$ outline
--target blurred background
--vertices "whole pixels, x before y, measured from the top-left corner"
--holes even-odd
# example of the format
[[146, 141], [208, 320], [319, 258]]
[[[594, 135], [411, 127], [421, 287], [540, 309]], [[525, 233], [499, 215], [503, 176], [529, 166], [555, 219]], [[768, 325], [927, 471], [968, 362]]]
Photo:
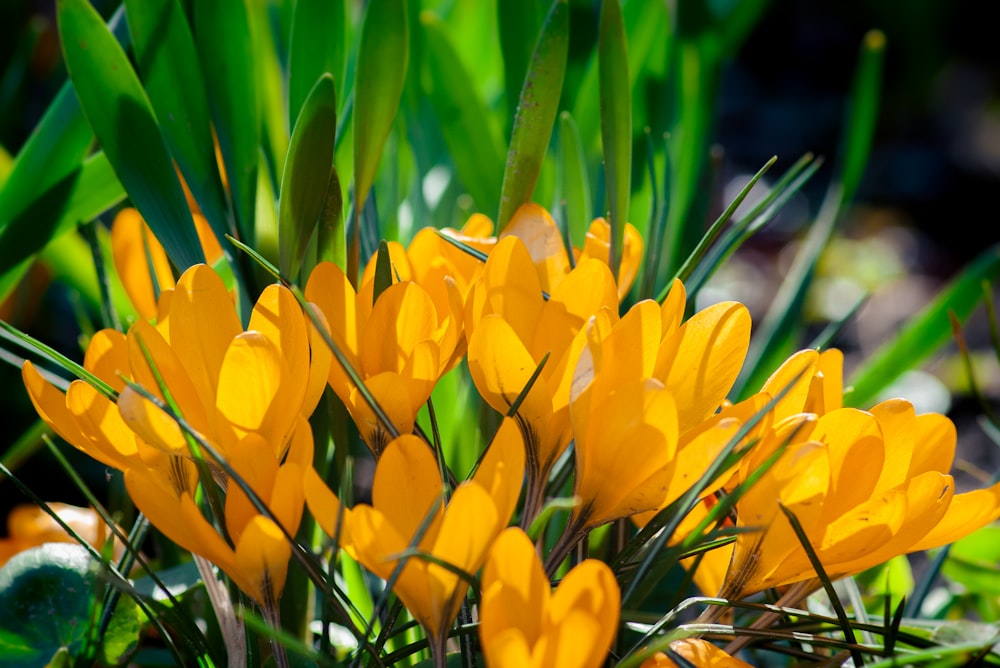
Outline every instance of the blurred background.
[[[847, 366], [873, 350], [941, 289], [942, 285], [1000, 236], [994, 197], [1000, 192], [1000, 59], [994, 25], [982, 17], [982, 3], [969, 0], [884, 0], [880, 2], [816, 0], [772, 0], [723, 74], [715, 133], [719, 199], [726, 203], [772, 155], [779, 159], [770, 172], [777, 175], [807, 152], [824, 157], [825, 165], [767, 228], [751, 240], [715, 279], [711, 289], [746, 303], [755, 319], [762, 317], [788, 265], [797, 240], [818, 209], [827, 186], [843, 124], [847, 97], [861, 39], [870, 29], [881, 29], [887, 40], [883, 97], [873, 152], [852, 211], [839, 224], [837, 239], [824, 258], [809, 307], [818, 324], [841, 318], [861, 294], [872, 293], [863, 307], [849, 319], [835, 341], [847, 354]], [[0, 176], [66, 78], [55, 31], [54, 0], [0, 0]], [[968, 380], [952, 345], [918, 373], [909, 375], [897, 393], [912, 399], [920, 411], [946, 411], [959, 427], [958, 487], [979, 487], [1000, 465], [997, 449], [978, 425], [982, 409], [968, 391]], [[34, 336], [79, 359], [79, 298], [63, 284], [49, 282], [41, 265], [29, 276], [34, 288], [0, 315]], [[0, 453], [38, 420], [21, 385], [19, 369], [0, 360]], [[978, 360], [977, 379], [995, 408], [1000, 408], [1000, 372], [991, 350], [985, 309], [979, 308], [964, 330]], [[44, 451], [19, 467], [18, 474], [34, 489], [48, 489], [62, 501], [83, 502]], [[24, 496], [8, 482], [0, 481], [0, 518]], [[596, 16], [597, 0], [570, 0], [576, 17]], [[99, 466], [70, 450], [66, 453], [94, 477], [102, 475]], [[94, 2], [107, 16], [117, 3]]]

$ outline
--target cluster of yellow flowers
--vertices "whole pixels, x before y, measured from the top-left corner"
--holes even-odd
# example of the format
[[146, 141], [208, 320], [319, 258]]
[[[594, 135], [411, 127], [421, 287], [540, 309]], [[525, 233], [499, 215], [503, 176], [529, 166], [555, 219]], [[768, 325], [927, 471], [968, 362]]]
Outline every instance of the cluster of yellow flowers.
[[[642, 238], [628, 225], [617, 278], [608, 266], [609, 226], [595, 219], [582, 249], [568, 250], [551, 216], [539, 205], [525, 203], [499, 237], [491, 237], [493, 223], [477, 213], [462, 230], [443, 232], [486, 255], [485, 262], [447, 242], [435, 229], [420, 230], [408, 247], [389, 243], [394, 283], [376, 295], [374, 261], [355, 285], [336, 264], [322, 262], [312, 271], [303, 291], [315, 321], [287, 288], [274, 283], [259, 295], [245, 330], [222, 279], [206, 264], [188, 268], [177, 281], [136, 215], [124, 212], [115, 226], [116, 265], [142, 317], [125, 334], [105, 329], [92, 337], [83, 365], [101, 382], [74, 381], [63, 394], [28, 362], [22, 376], [37, 411], [62, 438], [108, 466], [121, 470], [135, 505], [172, 541], [215, 564], [264, 609], [275, 609], [283, 588], [295, 534], [306, 509], [347, 554], [387, 581], [426, 634], [438, 659], [470, 586], [461, 573], [482, 577], [478, 613], [480, 645], [489, 666], [599, 666], [608, 654], [620, 623], [621, 593], [612, 568], [595, 557], [578, 562], [552, 591], [551, 580], [574, 547], [595, 528], [626, 517], [639, 528], [686, 493], [719, 456], [735, 448], [742, 458], [707, 486], [672, 541], [694, 529], [720, 497], [742, 489], [730, 520], [741, 530], [733, 543], [704, 554], [693, 577], [704, 592], [734, 598], [816, 577], [781, 505], [796, 516], [830, 577], [859, 572], [894, 556], [951, 542], [1000, 516], [1000, 486], [958, 495], [949, 474], [957, 437], [952, 423], [941, 414], [918, 415], [905, 399], [888, 400], [866, 411], [843, 407], [842, 356], [836, 349], [795, 353], [752, 397], [734, 404], [728, 399], [751, 342], [751, 317], [744, 304], [723, 301], [687, 317], [685, 286], [677, 280], [662, 304], [646, 299], [619, 313], [642, 258]], [[446, 478], [433, 448], [414, 426], [439, 379], [465, 359], [481, 398], [504, 417], [471, 477], [456, 484]], [[370, 502], [345, 507], [313, 466], [313, 435], [308, 420], [327, 385], [341, 398], [376, 462]], [[574, 505], [564, 534], [549, 554], [541, 554], [526, 533], [545, 505], [550, 473], [572, 443]], [[670, 646], [679, 655], [706, 666], [725, 654], [704, 640], [685, 640]], [[199, 482], [216, 487], [224, 522], [206, 519], [196, 493]], [[353, 371], [349, 373], [323, 339], [328, 334]], [[674, 665], [666, 654], [656, 653], [644, 665]], [[268, 507], [262, 514], [234, 474]]]

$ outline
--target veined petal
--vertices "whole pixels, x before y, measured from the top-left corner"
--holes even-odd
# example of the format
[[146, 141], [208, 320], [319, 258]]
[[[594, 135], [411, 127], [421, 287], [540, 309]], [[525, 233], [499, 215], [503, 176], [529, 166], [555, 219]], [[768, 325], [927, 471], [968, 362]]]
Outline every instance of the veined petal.
[[722, 404], [741, 370], [749, 345], [751, 322], [749, 312], [745, 306], [736, 302], [723, 302], [709, 307], [694, 315], [673, 334], [666, 337], [661, 344], [654, 373], [676, 397], [679, 422], [682, 431], [707, 418]]
[[517, 209], [500, 236], [501, 240], [509, 236], [514, 236], [521, 239], [529, 253], [538, 273], [542, 289], [550, 293], [570, 271], [570, 263], [560, 231], [548, 211], [536, 203], [528, 202], [523, 204]]
[[[403, 378], [394, 373], [386, 372], [368, 378], [363, 381], [366, 387], [401, 436], [413, 432], [416, 415], [413, 411], [408, 388]], [[380, 457], [390, 438], [390, 434], [357, 388], [351, 385], [346, 397], [340, 395], [358, 428], [362, 438], [376, 457]]]
[[214, 405], [214, 396], [209, 403], [204, 403], [188, 372], [189, 359], [184, 357], [165, 340], [156, 329], [144, 321], [139, 321], [130, 328], [128, 336], [130, 369], [135, 382], [160, 399], [165, 399], [160, 383], [165, 385], [186, 422], [201, 433], [211, 435], [215, 433], [215, 412], [206, 409]]
[[545, 574], [533, 544], [524, 531], [517, 527], [509, 527], [502, 532], [492, 546], [489, 557], [484, 567], [482, 581], [482, 596], [479, 633], [486, 655], [491, 657], [503, 631], [514, 627], [519, 631], [528, 650], [538, 642], [543, 630], [544, 617], [551, 594], [549, 581]]
[[113, 264], [131, 302], [143, 319], [150, 320], [157, 316], [157, 303], [151, 271], [155, 274], [156, 285], [162, 290], [174, 288], [174, 277], [165, 251], [143, 220], [137, 209], [127, 206], [117, 213], [111, 226], [110, 237]]
[[474, 475], [473, 480], [487, 491], [495, 504], [498, 516], [503, 524], [509, 521], [516, 507], [520, 494], [524, 475], [525, 459], [525, 448], [521, 431], [513, 418], [504, 418], [501, 424], [488, 447], [487, 451]]
[[[491, 315], [484, 318], [478, 325], [469, 342], [468, 358], [469, 368], [474, 382], [482, 398], [499, 412], [505, 414], [526, 386], [536, 368], [537, 364], [510, 323], [498, 315]], [[543, 376], [539, 376], [519, 407], [518, 414], [529, 423], [533, 423], [552, 413], [551, 394]]]
[[[484, 266], [482, 280], [476, 290], [483, 290], [484, 314], [495, 313], [503, 317], [510, 325], [520, 340], [526, 342], [533, 340], [543, 307], [542, 287], [530, 255], [522, 241], [516, 237], [508, 237], [499, 241]], [[473, 333], [479, 324], [466, 319], [466, 334]]]
[[232, 549], [204, 517], [188, 493], [178, 494], [171, 483], [148, 468], [139, 466], [125, 470], [125, 484], [130, 496], [139, 510], [165, 535], [182, 548], [204, 557], [231, 574], [237, 571], [235, 555]]
[[87, 383], [77, 380], [72, 382], [67, 390], [65, 401], [66, 407], [75, 418], [82, 432], [87, 435], [93, 446], [93, 451], [98, 451], [103, 455], [95, 458], [106, 463], [114, 461], [118, 464], [114, 467], [121, 469], [136, 456], [138, 448], [135, 434], [122, 419], [117, 406]]
[[[321, 262], [312, 271], [305, 287], [305, 296], [308, 301], [317, 305], [324, 315], [329, 326], [332, 339], [351, 362], [355, 369], [360, 369], [359, 354], [359, 333], [365, 326], [370, 308], [361, 309], [355, 291], [341, 269], [333, 262]], [[333, 373], [341, 371], [339, 363], [334, 362], [331, 366], [331, 386], [333, 383]]]
[[287, 539], [278, 527], [266, 517], [257, 515], [245, 528], [235, 548], [236, 570], [229, 573], [242, 589], [263, 607], [270, 608], [276, 606], [284, 586], [287, 575], [288, 562], [291, 556], [291, 547]]
[[339, 545], [346, 549], [351, 544], [350, 529], [350, 509], [340, 503], [338, 497], [330, 489], [314, 469], [310, 467], [305, 469], [303, 480], [303, 490], [306, 503], [312, 516], [320, 527], [328, 536], [339, 540]]
[[436, 308], [427, 293], [417, 283], [395, 283], [386, 289], [375, 303], [365, 331], [365, 338], [360, 342], [361, 366], [366, 376], [386, 371], [400, 373], [417, 344], [428, 339], [434, 340], [438, 324]]
[[[387, 517], [401, 535], [408, 538], [413, 536], [431, 510], [437, 505], [434, 514], [439, 517], [443, 515], [443, 484], [435, 457], [428, 444], [415, 435], [407, 434], [393, 440], [386, 448], [376, 467], [372, 488], [372, 505]], [[441, 520], [435, 520], [424, 535], [421, 545], [433, 545]]]
[[101, 329], [92, 336], [84, 357], [84, 367], [110, 386], [117, 392], [121, 392], [126, 385], [121, 376], [130, 377], [130, 369], [128, 355], [128, 346], [126, 336], [122, 333], [112, 329]]
[[683, 284], [680, 280], [675, 278], [668, 293], [661, 306], [661, 329], [663, 338], [673, 334], [681, 325], [683, 321], [686, 308], [686, 290]]
[[798, 352], [789, 357], [768, 379], [763, 386], [761, 391], [775, 398], [784, 393], [773, 409], [776, 421], [783, 419], [791, 415], [802, 412], [807, 402], [811, 384], [819, 358], [819, 354], [816, 350], [807, 349]]
[[289, 373], [288, 382], [281, 392], [286, 395], [288, 404], [296, 407], [301, 406], [305, 398], [309, 380], [310, 354], [309, 336], [302, 310], [292, 293], [286, 288], [278, 284], [273, 284], [266, 287], [258, 299], [251, 314], [248, 330], [256, 330], [273, 343], [283, 358]]
[[[458, 486], [451, 497], [440, 524], [440, 529], [429, 551], [436, 557], [472, 575], [479, 570], [486, 558], [488, 549], [499, 533], [506, 525], [506, 521], [497, 516], [496, 507], [487, 490], [474, 482], [467, 482]], [[427, 566], [427, 574], [430, 580], [431, 598], [435, 619], [427, 633], [436, 634], [451, 625], [457, 615], [468, 586], [455, 572], [430, 562]]]
[[[58, 435], [78, 449], [115, 468], [122, 468], [123, 463], [114, 458], [108, 459], [107, 455], [99, 456], [93, 455], [91, 441], [81, 430], [74, 415], [67, 408], [65, 394], [46, 380], [29, 360], [22, 365], [22, 379], [35, 410], [39, 415]], [[72, 382], [84, 382], [78, 380]]]
[[920, 540], [910, 546], [908, 551], [913, 552], [934, 548], [951, 543], [1000, 518], [1000, 482], [988, 488], [955, 495], [952, 499], [947, 511], [942, 519]]
[[558, 639], [548, 647], [547, 659], [542, 665], [561, 665], [597, 668], [603, 664], [617, 631], [620, 612], [620, 591], [612, 571], [605, 563], [595, 559], [587, 559], [575, 566], [560, 582], [549, 603], [547, 627], [556, 633], [547, 634]]
[[[193, 265], [182, 274], [171, 298], [170, 311], [170, 346], [180, 359], [204, 406], [213, 406], [215, 402], [219, 372], [226, 351], [232, 339], [243, 330], [232, 299], [219, 275], [207, 265]], [[136, 366], [133, 358], [133, 371]]]
[[[282, 455], [299, 411], [300, 403], [286, 391], [290, 376], [290, 372], [280, 352], [272, 341], [259, 332], [251, 330], [240, 334], [231, 341], [219, 372], [216, 406], [220, 415], [227, 421], [238, 440], [249, 434], [257, 434], [272, 446], [275, 456]], [[301, 402], [301, 393], [297, 399]]]

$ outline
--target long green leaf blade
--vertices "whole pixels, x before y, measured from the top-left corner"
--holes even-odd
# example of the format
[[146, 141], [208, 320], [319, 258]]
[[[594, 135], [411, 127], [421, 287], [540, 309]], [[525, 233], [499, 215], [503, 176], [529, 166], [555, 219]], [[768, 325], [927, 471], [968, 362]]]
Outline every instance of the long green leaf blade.
[[983, 297], [982, 286], [984, 282], [993, 282], [1000, 278], [1000, 245], [994, 245], [980, 255], [946, 286], [942, 292], [890, 340], [884, 344], [856, 370], [848, 385], [853, 389], [844, 396], [845, 405], [867, 408], [877, 400], [879, 393], [908, 370], [912, 369], [935, 354], [953, 336], [949, 314], [953, 314], [960, 321], [965, 321]]
[[569, 242], [575, 241], [581, 248], [593, 214], [585, 154], [577, 126], [570, 112], [564, 111], [560, 114], [559, 125], [560, 196], [565, 207], [566, 227], [569, 232]]
[[78, 224], [92, 220], [125, 197], [125, 193], [105, 155], [98, 152], [75, 171], [53, 186], [0, 232], [0, 300], [12, 290], [29, 265], [23, 261], [38, 253], [51, 241], [75, 229]]
[[518, 207], [531, 200], [553, 130], [563, 86], [568, 56], [569, 34], [569, 8], [566, 0], [554, 0], [538, 39], [521, 91], [504, 173], [497, 224], [497, 233], [502, 231]]
[[67, 68], [84, 112], [110, 163], [129, 196], [175, 264], [184, 268], [205, 260], [184, 194], [148, 99], [124, 52], [94, 8], [85, 0], [58, 0], [57, 11], [60, 38]]
[[325, 72], [332, 73], [335, 86], [345, 89], [343, 77], [345, 62], [346, 25], [347, 17], [344, 0], [296, 0], [293, 8], [288, 60], [288, 122], [290, 127], [294, 127], [300, 110], [319, 77]]
[[397, 112], [405, 81], [409, 55], [409, 32], [406, 6], [403, 0], [372, 0], [368, 3], [361, 31], [354, 91], [354, 141], [353, 150], [354, 172], [354, 220], [353, 237], [349, 242], [348, 274], [352, 281], [356, 280], [360, 259], [359, 227], [363, 208], [374, 179], [388, 135]]
[[632, 117], [631, 92], [625, 34], [620, 0], [603, 0], [601, 6], [598, 41], [601, 123], [601, 131], [607, 191], [607, 206], [610, 229], [610, 252], [609, 265], [616, 277], [620, 258], [625, 224], [627, 220], [631, 185]]
[[310, 240], [314, 234], [326, 200], [333, 159], [336, 128], [336, 97], [333, 76], [325, 72], [316, 82], [304, 104], [293, 132], [281, 179], [278, 219], [278, 241], [279, 269], [287, 276], [296, 277]]
[[249, 12], [244, 0], [213, 0], [213, 2], [192, 2], [196, 45], [205, 83], [212, 123], [216, 133], [240, 233], [244, 240], [254, 241], [254, 229], [260, 126], [260, 117], [253, 66], [254, 59]]
[[193, 36], [179, 0], [126, 0], [125, 5], [137, 66], [168, 147], [202, 212], [221, 241], [230, 230], [227, 223], [227, 204], [217, 165], [204, 80], [198, 60]]
[[472, 196], [479, 211], [495, 211], [499, 203], [500, 188], [503, 177], [504, 145], [499, 130], [490, 120], [489, 112], [468, 71], [463, 66], [442, 22], [429, 12], [425, 12], [422, 16], [427, 67], [426, 92], [437, 114], [439, 122], [459, 179]]

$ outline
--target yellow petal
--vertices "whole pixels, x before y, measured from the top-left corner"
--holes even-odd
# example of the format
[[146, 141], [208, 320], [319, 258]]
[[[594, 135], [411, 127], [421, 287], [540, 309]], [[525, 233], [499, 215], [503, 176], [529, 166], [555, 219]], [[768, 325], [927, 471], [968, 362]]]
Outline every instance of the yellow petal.
[[299, 407], [305, 399], [309, 378], [310, 354], [309, 336], [302, 310], [292, 293], [281, 285], [273, 284], [266, 287], [258, 299], [251, 314], [248, 329], [258, 331], [271, 341], [280, 352], [289, 372], [289, 381], [282, 391], [289, 405]]
[[944, 517], [920, 540], [910, 546], [909, 551], [914, 552], [933, 548], [951, 543], [1000, 518], [1000, 482], [988, 488], [955, 495], [952, 500]]
[[366, 330], [365, 338], [360, 343], [362, 366], [365, 376], [387, 371], [401, 372], [413, 350], [419, 342], [429, 339], [434, 339], [437, 328], [436, 310], [429, 296], [420, 286], [412, 282], [394, 284], [385, 290], [374, 305]]
[[541, 663], [534, 657], [528, 644], [520, 630], [516, 628], [506, 628], [497, 633], [489, 642], [483, 641], [483, 652], [488, 666], [492, 668], [541, 668]]
[[303, 489], [306, 503], [312, 516], [320, 527], [329, 537], [339, 540], [339, 545], [345, 547], [351, 544], [350, 529], [350, 516], [351, 510], [341, 504], [336, 496], [313, 468], [309, 467], [305, 471], [303, 481]]
[[[340, 268], [332, 262], [321, 262], [311, 272], [305, 288], [305, 296], [308, 301], [317, 305], [324, 315], [330, 327], [330, 334], [337, 346], [348, 357], [355, 368], [359, 368], [359, 331], [363, 331], [370, 308], [362, 308], [351, 284]], [[342, 373], [339, 363], [334, 362], [331, 366], [331, 386], [335, 373]]]
[[[430, 551], [436, 557], [472, 575], [479, 570], [486, 558], [488, 549], [506, 524], [497, 514], [492, 498], [484, 488], [473, 482], [467, 482], [460, 485], [453, 493], [440, 524], [440, 529]], [[434, 635], [450, 626], [456, 617], [469, 584], [452, 571], [431, 562], [427, 567], [427, 574], [430, 579], [431, 601], [434, 611], [434, 619], [428, 632]]]
[[[498, 315], [491, 315], [484, 318], [478, 325], [469, 342], [468, 358], [469, 368], [474, 382], [484, 400], [500, 413], [505, 414], [526, 386], [537, 365], [510, 323]], [[517, 412], [530, 425], [552, 414], [551, 394], [543, 376], [538, 376]]]
[[118, 469], [123, 468], [124, 462], [112, 454], [114, 449], [95, 448], [93, 439], [83, 433], [75, 417], [67, 408], [65, 394], [47, 381], [30, 361], [26, 361], [22, 367], [22, 379], [31, 401], [37, 413], [59, 436], [78, 449], [107, 465]]
[[675, 278], [668, 293], [661, 306], [661, 328], [663, 337], [673, 334], [680, 326], [684, 318], [687, 297], [685, 288], [683, 284], [680, 280]]
[[[413, 411], [406, 382], [398, 374], [387, 372], [364, 379], [364, 384], [396, 429], [399, 434], [410, 434], [413, 430], [416, 415]], [[358, 428], [362, 438], [376, 457], [380, 457], [391, 435], [357, 388], [350, 386], [346, 397], [341, 396]]]
[[[398, 282], [410, 281], [414, 280], [406, 248], [402, 244], [395, 240], [389, 240], [387, 244], [391, 266], [393, 281]], [[370, 257], [363, 270], [361, 282], [363, 284], [373, 281], [375, 276], [377, 251]]]
[[827, 522], [831, 522], [840, 515], [871, 497], [881, 473], [885, 456], [885, 446], [877, 421], [870, 413], [853, 409], [840, 409], [820, 417], [810, 438], [826, 443], [830, 459], [830, 488], [824, 506], [824, 516]]
[[[723, 650], [705, 640], [694, 638], [689, 638], [671, 642], [670, 648], [685, 659], [700, 668], [753, 668], [750, 664], [731, 656]], [[671, 666], [675, 664], [671, 661], [664, 664], [656, 664], [654, 665]], [[642, 668], [646, 668], [645, 662]]]
[[[522, 241], [516, 237], [507, 237], [499, 242], [488, 258], [483, 271], [482, 282], [476, 291], [482, 290], [488, 313], [497, 313], [509, 323], [519, 339], [526, 342], [532, 340], [543, 308], [542, 288], [530, 254]], [[466, 333], [473, 333], [478, 324], [466, 319]]]
[[502, 632], [507, 629], [517, 629], [528, 648], [534, 646], [541, 636], [544, 618], [550, 596], [550, 585], [533, 544], [524, 531], [517, 527], [509, 527], [502, 532], [492, 546], [489, 557], [484, 567], [482, 581], [482, 596], [479, 634], [487, 656], [492, 656]]
[[[340, 366], [339, 362], [334, 362], [333, 353], [320, 330], [306, 316], [310, 349], [310, 358], [307, 387], [305, 396], [303, 400], [301, 414], [306, 417], [311, 416], [319, 402], [326, 387], [332, 363]], [[330, 328], [323, 313], [318, 306], [311, 305], [323, 328], [329, 334]]]
[[[256, 435], [251, 435], [242, 439], [232, 456], [230, 462], [239, 480], [250, 487], [264, 503], [268, 502], [280, 466], [272, 452], [272, 447], [268, 442]], [[230, 480], [227, 486], [225, 506], [226, 525], [232, 542], [238, 542], [244, 529], [259, 512], [249, 497], [235, 480]]]
[[612, 386], [620, 385], [628, 379], [649, 378], [653, 377], [656, 360], [661, 338], [660, 307], [655, 301], [646, 299], [637, 303], [626, 313], [603, 341], [601, 348], [601, 376]]
[[170, 346], [181, 360], [188, 375], [197, 391], [203, 405], [211, 407], [215, 403], [218, 377], [225, 353], [232, 339], [243, 330], [231, 297], [219, 275], [208, 266], [203, 264], [190, 267], [182, 275], [171, 297], [170, 312]]
[[177, 494], [170, 482], [155, 473], [153, 469], [139, 466], [127, 469], [124, 476], [126, 487], [137, 508], [167, 537], [182, 548], [205, 557], [230, 574], [236, 571], [235, 554], [225, 541], [204, 517], [188, 493]]
[[548, 612], [547, 635], [555, 635], [557, 639], [551, 646], [548, 655], [552, 661], [543, 664], [597, 668], [603, 664], [618, 628], [620, 605], [620, 592], [612, 571], [605, 563], [595, 559], [586, 559], [573, 568], [561, 581], [551, 599]]
[[92, 452], [100, 452], [102, 456], [97, 458], [102, 461], [116, 462], [119, 469], [136, 456], [138, 448], [135, 434], [122, 419], [118, 409], [109, 399], [85, 382], [77, 380], [70, 384], [66, 396], [66, 407], [75, 418], [83, 433], [88, 436], [93, 448]]
[[804, 412], [812, 412], [820, 415], [843, 407], [843, 353], [836, 349], [829, 349], [820, 353], [806, 402], [803, 408]]
[[92, 336], [84, 357], [84, 367], [110, 386], [118, 393], [126, 386], [122, 376], [130, 377], [127, 339], [123, 333], [110, 329], [102, 329]]
[[153, 281], [149, 273], [152, 267], [159, 290], [174, 288], [174, 279], [166, 253], [135, 208], [125, 207], [117, 213], [111, 226], [110, 237], [113, 264], [130, 300], [142, 318], [148, 320], [153, 319], [158, 313]]
[[550, 293], [570, 271], [570, 264], [565, 245], [558, 227], [546, 209], [535, 203], [529, 202], [523, 204], [517, 209], [500, 236], [501, 240], [509, 236], [518, 237], [524, 244], [529, 253], [538, 273], [541, 283], [541, 289]]
[[802, 412], [807, 402], [812, 379], [819, 359], [819, 354], [814, 350], [806, 350], [797, 352], [786, 360], [768, 379], [762, 387], [762, 391], [777, 399], [780, 394], [781, 398], [775, 405], [773, 410], [776, 420], [780, 420], [794, 414]]
[[299, 411], [299, 404], [284, 391], [290, 382], [290, 373], [280, 352], [270, 340], [257, 331], [247, 331], [236, 336], [228, 347], [219, 374], [216, 404], [219, 413], [229, 424], [239, 440], [248, 434], [257, 434], [272, 446], [277, 457], [283, 454]]
[[722, 404], [741, 370], [748, 349], [751, 325], [750, 315], [746, 307], [736, 302], [723, 302], [709, 307], [696, 314], [662, 342], [654, 373], [676, 397], [679, 422], [682, 431], [711, 415]]
[[125, 424], [148, 445], [170, 454], [184, 456], [190, 454], [184, 432], [176, 421], [162, 409], [131, 388], [127, 388], [119, 395], [118, 408], [121, 417]]
[[[414, 536], [430, 510], [436, 506], [435, 515], [440, 516], [445, 511], [441, 506], [443, 486], [436, 459], [429, 445], [415, 435], [403, 435], [389, 443], [377, 465], [372, 486], [372, 505], [385, 515], [402, 536], [409, 537]], [[432, 545], [438, 529], [439, 520], [431, 525], [420, 544]]]
[[291, 556], [291, 545], [278, 527], [266, 517], [258, 515], [248, 524], [236, 546], [235, 555], [237, 571], [230, 573], [241, 588], [262, 606], [269, 609], [277, 605], [280, 595], [283, 590], [287, 574], [288, 562]]
[[525, 462], [525, 448], [521, 431], [513, 418], [504, 418], [477, 470], [473, 480], [487, 490], [496, 507], [498, 516], [504, 524], [509, 521], [516, 507], [521, 492]]
[[154, 396], [165, 399], [160, 382], [165, 385], [185, 421], [195, 429], [206, 435], [214, 434], [215, 412], [205, 409], [214, 405], [214, 395], [208, 403], [204, 402], [188, 372], [190, 359], [168, 344], [154, 327], [143, 321], [138, 321], [128, 331], [129, 359], [133, 380]]

